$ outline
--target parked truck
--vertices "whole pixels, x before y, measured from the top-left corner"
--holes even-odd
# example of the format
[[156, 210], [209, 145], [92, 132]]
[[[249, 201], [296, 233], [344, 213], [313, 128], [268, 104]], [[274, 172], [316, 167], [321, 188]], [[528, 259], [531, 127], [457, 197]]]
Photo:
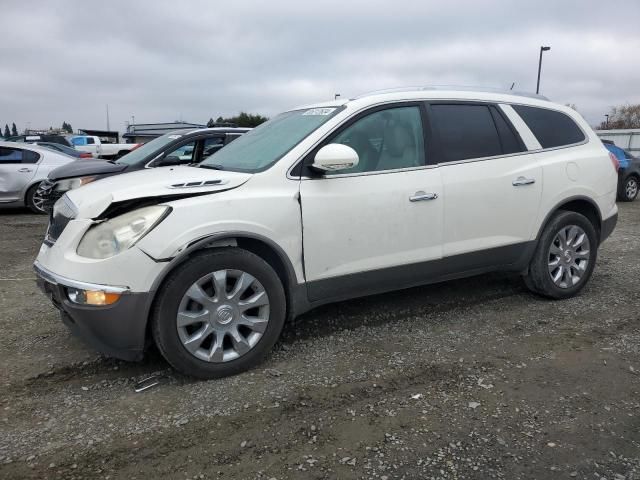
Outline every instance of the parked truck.
[[141, 144], [131, 143], [108, 143], [104, 142], [97, 136], [81, 135], [83, 136], [75, 136], [71, 138], [71, 142], [75, 149], [81, 151], [90, 153], [94, 158], [109, 159], [116, 159], [125, 155], [139, 146]]

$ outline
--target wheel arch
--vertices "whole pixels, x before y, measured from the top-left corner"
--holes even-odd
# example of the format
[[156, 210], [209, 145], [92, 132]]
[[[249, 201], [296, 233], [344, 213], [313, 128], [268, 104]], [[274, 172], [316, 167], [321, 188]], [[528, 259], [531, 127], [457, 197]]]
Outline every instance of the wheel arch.
[[[244, 232], [226, 232], [214, 234], [195, 240], [183, 247], [178, 255], [166, 261], [168, 265], [155, 280], [151, 289], [152, 294], [149, 303], [148, 316], [152, 312], [159, 291], [169, 275], [178, 267], [195, 254], [208, 249], [225, 248], [231, 247], [244, 249], [260, 257], [272, 267], [282, 282], [285, 293], [287, 305], [287, 318], [291, 319], [309, 308], [303, 284], [299, 284], [291, 261], [283, 249], [273, 241], [260, 235]], [[146, 331], [149, 339], [151, 321], [148, 317]]]
[[575, 196], [564, 199], [552, 208], [546, 216], [540, 226], [536, 236], [536, 243], [539, 239], [544, 229], [553, 216], [559, 211], [571, 211], [582, 214], [591, 222], [595, 229], [599, 240], [602, 232], [602, 215], [596, 203], [591, 199], [585, 196]]

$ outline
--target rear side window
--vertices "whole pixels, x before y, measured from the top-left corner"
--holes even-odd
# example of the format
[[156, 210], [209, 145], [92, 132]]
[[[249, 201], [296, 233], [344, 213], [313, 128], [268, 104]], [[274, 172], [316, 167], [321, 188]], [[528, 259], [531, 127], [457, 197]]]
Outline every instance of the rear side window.
[[488, 105], [454, 104], [432, 104], [431, 109], [431, 119], [440, 142], [441, 161], [448, 162], [501, 155], [503, 151], [497, 129]]
[[94, 144], [95, 142], [93, 138], [89, 137], [86, 138], [86, 143], [89, 144]]
[[0, 147], [0, 164], [18, 164], [23, 162], [23, 151], [19, 149], [7, 148]]
[[86, 139], [83, 137], [75, 137], [71, 139], [71, 143], [75, 146], [82, 146], [86, 145]]
[[528, 106], [516, 105], [512, 105], [513, 109], [515, 110], [535, 136], [543, 148], [550, 148], [557, 147], [579, 143], [585, 140], [585, 136], [583, 132], [569, 116], [561, 112], [553, 110]]
[[0, 147], [0, 165], [5, 164], [32, 164], [37, 163], [41, 156], [37, 153], [29, 150], [23, 150], [19, 149], [9, 148]]

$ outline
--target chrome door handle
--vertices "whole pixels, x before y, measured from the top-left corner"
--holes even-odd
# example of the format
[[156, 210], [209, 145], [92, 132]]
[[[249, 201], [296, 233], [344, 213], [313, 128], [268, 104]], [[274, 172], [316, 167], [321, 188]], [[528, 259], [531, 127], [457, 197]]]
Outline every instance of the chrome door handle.
[[413, 195], [409, 197], [410, 202], [414, 202], [432, 200], [439, 198], [437, 193], [426, 193], [423, 191], [418, 191]]
[[23, 173], [27, 173], [32, 171], [32, 169], [26, 168], [21, 168], [17, 171]]
[[533, 184], [535, 183], [535, 179], [531, 178], [528, 178], [521, 176], [512, 182], [513, 187], [514, 186], [521, 186]]

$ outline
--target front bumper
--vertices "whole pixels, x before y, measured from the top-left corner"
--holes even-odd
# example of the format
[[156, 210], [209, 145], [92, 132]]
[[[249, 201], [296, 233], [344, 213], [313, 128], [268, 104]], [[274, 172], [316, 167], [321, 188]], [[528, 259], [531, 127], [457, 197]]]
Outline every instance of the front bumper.
[[[36, 262], [33, 266], [38, 277], [37, 282], [39, 287], [51, 300], [54, 306], [60, 311], [63, 323], [77, 336], [96, 350], [106, 355], [125, 360], [138, 360], [142, 358], [146, 340], [146, 328], [151, 299], [151, 293], [134, 293], [125, 288], [91, 284], [68, 279], [55, 274]], [[123, 294], [114, 304], [105, 306], [89, 306], [72, 303], [67, 296], [66, 288], [74, 288], [109, 291]]]

